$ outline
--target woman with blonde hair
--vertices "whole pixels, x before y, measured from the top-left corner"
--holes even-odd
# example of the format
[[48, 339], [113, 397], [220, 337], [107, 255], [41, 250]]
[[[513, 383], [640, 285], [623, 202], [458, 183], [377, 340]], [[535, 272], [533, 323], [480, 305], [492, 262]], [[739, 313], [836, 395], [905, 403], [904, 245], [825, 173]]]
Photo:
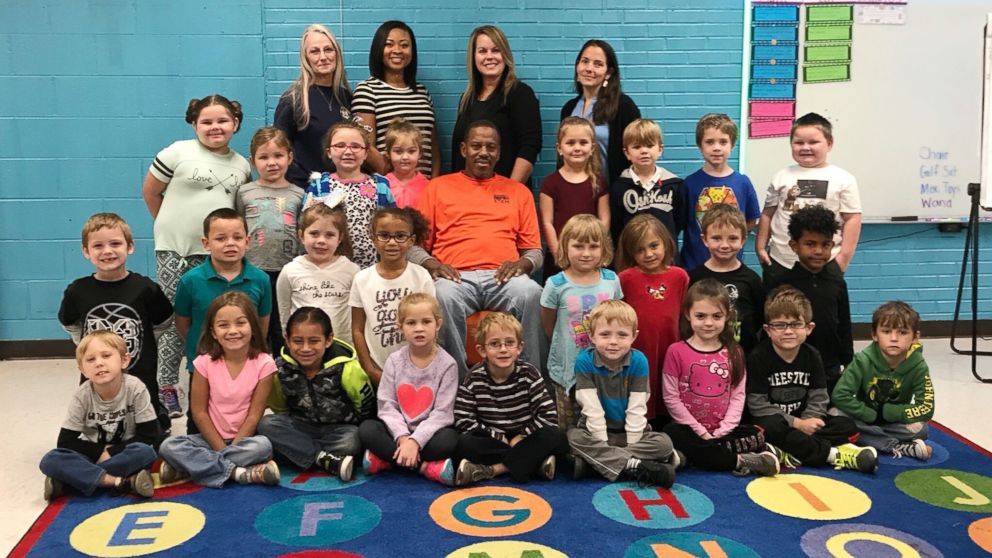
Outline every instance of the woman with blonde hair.
[[346, 76], [340, 44], [332, 32], [323, 25], [311, 24], [303, 33], [300, 44], [300, 72], [297, 78], [282, 95], [275, 110], [274, 126], [283, 130], [290, 140], [293, 150], [293, 160], [287, 172], [287, 179], [304, 190], [312, 172], [330, 172], [334, 167], [325, 156], [323, 141], [329, 129], [338, 121], [352, 119], [350, 110], [352, 95]]
[[488, 120], [495, 124], [500, 137], [500, 154], [495, 166], [495, 173], [529, 185], [534, 163], [542, 147], [541, 119], [538, 100], [531, 88], [517, 78], [513, 56], [506, 37], [500, 29], [490, 24], [475, 28], [470, 36], [466, 61], [469, 80], [460, 102], [452, 140], [452, 170], [458, 172], [464, 168], [465, 160], [459, 149], [470, 124], [480, 120]]

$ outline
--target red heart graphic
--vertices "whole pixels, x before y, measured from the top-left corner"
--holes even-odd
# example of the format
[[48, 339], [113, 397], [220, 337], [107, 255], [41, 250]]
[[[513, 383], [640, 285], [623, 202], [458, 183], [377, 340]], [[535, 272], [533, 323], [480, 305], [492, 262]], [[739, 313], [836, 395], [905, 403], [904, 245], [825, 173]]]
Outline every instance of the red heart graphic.
[[397, 398], [401, 409], [408, 419], [413, 419], [417, 417], [430, 407], [434, 399], [434, 393], [430, 386], [423, 386], [417, 389], [413, 385], [404, 383], [399, 385], [397, 389]]

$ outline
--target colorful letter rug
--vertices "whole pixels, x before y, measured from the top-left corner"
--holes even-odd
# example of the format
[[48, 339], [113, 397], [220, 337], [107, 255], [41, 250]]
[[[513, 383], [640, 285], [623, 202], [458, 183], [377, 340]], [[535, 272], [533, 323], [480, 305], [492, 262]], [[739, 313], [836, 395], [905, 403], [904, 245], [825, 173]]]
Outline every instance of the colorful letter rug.
[[593, 557], [747, 558], [758, 557], [956, 558], [992, 555], [992, 454], [978, 449], [948, 431], [933, 427], [931, 441], [935, 453], [929, 462], [883, 457], [878, 474], [803, 468], [768, 478], [742, 477], [691, 470], [681, 471], [671, 491], [592, 479], [573, 481], [560, 471], [556, 481], [514, 485], [502, 479], [462, 489], [448, 489], [411, 474], [391, 471], [342, 484], [335, 477], [283, 469], [282, 487], [229, 485], [219, 490], [184, 484], [159, 488], [151, 500], [108, 495], [62, 497], [50, 505], [15, 549], [11, 556], [153, 556], [331, 558], [387, 557], [528, 558]]

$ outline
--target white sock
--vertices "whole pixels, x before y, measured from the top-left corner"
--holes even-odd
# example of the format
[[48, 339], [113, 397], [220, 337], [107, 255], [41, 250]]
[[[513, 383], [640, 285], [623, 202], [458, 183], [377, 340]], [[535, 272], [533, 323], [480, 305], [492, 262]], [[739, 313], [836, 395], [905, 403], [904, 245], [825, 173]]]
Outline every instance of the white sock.
[[839, 454], [839, 452], [836, 447], [831, 447], [828, 454], [827, 462], [830, 464], [835, 464], [836, 461]]
[[628, 459], [628, 461], [625, 468], [629, 470], [635, 469], [640, 465], [641, 461], [641, 460], [637, 458], [632, 457]]
[[234, 470], [234, 479], [238, 482], [244, 484], [244, 479], [247, 472], [246, 468], [238, 466]]

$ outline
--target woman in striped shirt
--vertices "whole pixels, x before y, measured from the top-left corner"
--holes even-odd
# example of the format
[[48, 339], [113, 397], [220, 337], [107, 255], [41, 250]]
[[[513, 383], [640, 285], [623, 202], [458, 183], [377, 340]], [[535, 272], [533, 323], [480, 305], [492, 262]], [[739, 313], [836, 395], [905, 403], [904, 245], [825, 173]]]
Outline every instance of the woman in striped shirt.
[[391, 20], [382, 24], [375, 33], [370, 50], [369, 59], [370, 77], [355, 88], [351, 108], [356, 117], [374, 133], [376, 150], [370, 150], [366, 164], [375, 172], [384, 174], [385, 162], [384, 154], [386, 129], [394, 120], [402, 118], [416, 126], [426, 141], [421, 152], [419, 171], [429, 178], [440, 174], [441, 161], [432, 99], [426, 87], [416, 81], [417, 61], [416, 39], [411, 28], [402, 21]]

